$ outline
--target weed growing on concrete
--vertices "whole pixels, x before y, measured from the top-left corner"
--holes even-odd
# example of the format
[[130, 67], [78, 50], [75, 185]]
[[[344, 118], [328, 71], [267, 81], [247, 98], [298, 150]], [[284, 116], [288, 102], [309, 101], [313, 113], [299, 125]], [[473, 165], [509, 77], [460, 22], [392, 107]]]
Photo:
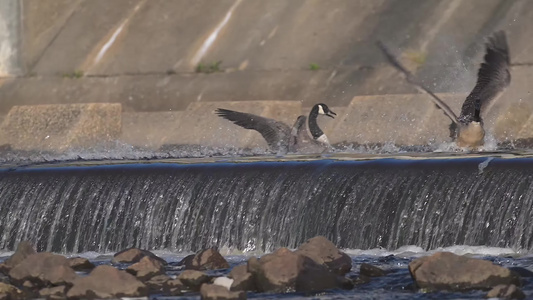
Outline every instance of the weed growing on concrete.
[[84, 72], [80, 70], [77, 70], [71, 73], [69, 73], [63, 74], [64, 79], [65, 78], [76, 79], [80, 78], [84, 76]]
[[427, 53], [411, 51], [406, 53], [405, 52], [405, 56], [418, 67], [422, 66], [425, 62], [427, 58]]
[[309, 69], [313, 71], [319, 70], [320, 68], [320, 66], [319, 65], [315, 63], [311, 63], [309, 66]]
[[221, 72], [223, 71], [220, 66], [222, 62], [223, 61], [216, 61], [218, 62], [213, 62], [209, 64], [199, 63], [196, 69], [196, 72], [199, 73], [208, 73]]

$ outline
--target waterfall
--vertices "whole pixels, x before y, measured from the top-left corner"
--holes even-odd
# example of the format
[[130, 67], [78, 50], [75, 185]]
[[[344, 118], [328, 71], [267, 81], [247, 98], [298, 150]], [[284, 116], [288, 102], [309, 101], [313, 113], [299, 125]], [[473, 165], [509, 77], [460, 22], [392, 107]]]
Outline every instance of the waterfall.
[[179, 164], [175, 162], [135, 163], [32, 167], [0, 171], [0, 249], [11, 250], [20, 240], [30, 240], [41, 250], [65, 253], [91, 251], [108, 252], [134, 246], [147, 249], [168, 249], [180, 251], [193, 251], [210, 246], [227, 247], [232, 249], [269, 251], [280, 246], [294, 247], [313, 236], [324, 235], [340, 247], [364, 249], [379, 247], [394, 249], [404, 245], [417, 245], [427, 249], [462, 244], [495, 246], [531, 250], [533, 246], [532, 208], [533, 204], [533, 158], [494, 158], [482, 172], [480, 166], [488, 162], [486, 157], [444, 159], [379, 159], [360, 161], [328, 160], [269, 162]]

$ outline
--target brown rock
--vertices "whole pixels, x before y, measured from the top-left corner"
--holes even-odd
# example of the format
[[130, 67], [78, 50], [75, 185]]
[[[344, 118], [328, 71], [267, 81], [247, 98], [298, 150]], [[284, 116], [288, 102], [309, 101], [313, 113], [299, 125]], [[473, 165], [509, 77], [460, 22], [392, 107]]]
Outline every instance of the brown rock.
[[509, 285], [499, 285], [495, 286], [492, 290], [490, 290], [486, 296], [488, 298], [511, 299], [525, 299], [526, 297], [524, 293], [517, 286], [513, 284]]
[[192, 269], [193, 262], [196, 256], [196, 254], [191, 254], [182, 259], [178, 264], [178, 265], [186, 267], [184, 268], [186, 269]]
[[3, 262], [1, 263], [0, 264], [0, 273], [6, 275], [8, 274], [11, 268], [4, 262]]
[[143, 281], [148, 280], [152, 277], [164, 274], [164, 267], [160, 261], [148, 256], [144, 256], [139, 262], [132, 265], [127, 268], [126, 271], [131, 274]]
[[333, 243], [323, 236], [318, 236], [308, 240], [298, 248], [295, 252], [306, 256], [312, 259], [319, 264], [324, 264], [333, 272], [340, 275], [344, 275], [350, 271], [352, 266], [352, 261], [350, 257], [338, 249]]
[[66, 299], [66, 286], [58, 286], [56, 287], [44, 288], [39, 291], [39, 296], [48, 299]]
[[86, 271], [94, 269], [95, 265], [91, 263], [88, 259], [79, 257], [75, 257], [73, 258], [69, 258], [68, 260], [71, 268], [75, 270], [76, 271]]
[[187, 289], [184, 284], [180, 279], [174, 279], [166, 282], [163, 288], [164, 292], [168, 294], [174, 296], [179, 296], [183, 294], [183, 291], [187, 290]]
[[159, 290], [164, 288], [163, 287], [170, 279], [171, 281], [171, 277], [165, 274], [160, 274], [162, 275], [158, 275], [151, 277], [147, 282], [146, 280], [145, 284], [152, 289], [155, 289]]
[[231, 290], [234, 291], [256, 291], [257, 289], [255, 285], [254, 277], [253, 277], [252, 273], [248, 272], [248, 265], [241, 265], [233, 268], [229, 274], [229, 277], [235, 281], [232, 283]]
[[23, 292], [14, 286], [4, 283], [0, 283], [0, 299], [16, 300], [25, 298]]
[[248, 271], [253, 274], [257, 287], [260, 292], [283, 292], [290, 291], [307, 292], [324, 290], [334, 288], [349, 288], [353, 287], [353, 282], [330, 271], [325, 265], [319, 264], [307, 256], [292, 252], [286, 248], [281, 248], [271, 254], [265, 255], [259, 260], [252, 258], [248, 261]]
[[361, 275], [359, 276], [353, 280], [354, 285], [360, 285], [368, 283], [371, 281], [371, 278], [367, 276], [363, 275]]
[[230, 291], [224, 287], [218, 285], [210, 284], [202, 284], [200, 289], [201, 299], [208, 300], [219, 300], [242, 299], [246, 299], [246, 293], [243, 291], [236, 292], [234, 291]]
[[21, 262], [29, 256], [36, 253], [36, 252], [30, 242], [26, 241], [22, 241], [18, 244], [17, 249], [13, 255], [4, 262], [0, 268], [0, 271], [5, 274], [8, 274], [10, 270]]
[[31, 281], [27, 280], [25, 280], [22, 285], [22, 288], [30, 290], [35, 288], [35, 286]]
[[385, 276], [386, 274], [386, 272], [378, 267], [366, 263], [362, 263], [360, 267], [360, 275], [370, 277], [378, 277]]
[[179, 274], [178, 278], [183, 284], [191, 289], [191, 290], [198, 291], [203, 283], [207, 283], [210, 281], [210, 277], [202, 272], [194, 270], [186, 270]]
[[229, 268], [229, 265], [222, 255], [218, 252], [216, 248], [208, 248], [210, 249], [203, 250], [198, 253], [194, 255], [190, 255], [184, 258], [180, 263], [180, 264], [185, 266], [185, 269], [196, 270], [208, 270], [225, 269]]
[[167, 265], [167, 262], [149, 251], [136, 248], [129, 248], [115, 254], [111, 262], [112, 264], [125, 263], [136, 263], [140, 261], [143, 257], [148, 256], [159, 261], [163, 265]]
[[434, 290], [458, 290], [481, 289], [489, 289], [500, 284], [513, 284], [520, 285], [520, 277], [506, 268], [495, 265], [489, 261], [461, 256], [446, 252], [440, 252], [430, 256], [420, 258], [412, 261], [409, 265], [409, 269], [412, 276], [419, 287]]
[[63, 256], [45, 252], [41, 252], [29, 256], [24, 260], [13, 268], [9, 273], [11, 280], [16, 284], [21, 284], [27, 280], [34, 284], [34, 286], [39, 287], [50, 285], [61, 285], [65, 284], [70, 285], [77, 277], [74, 271], [70, 266], [68, 260]]
[[70, 299], [90, 298], [88, 299], [102, 298], [139, 297], [146, 296], [148, 292], [148, 289], [145, 285], [132, 275], [124, 271], [119, 270], [111, 266], [106, 265], [102, 265], [96, 267], [87, 277], [80, 277], [74, 280], [72, 288], [67, 293], [67, 297]]

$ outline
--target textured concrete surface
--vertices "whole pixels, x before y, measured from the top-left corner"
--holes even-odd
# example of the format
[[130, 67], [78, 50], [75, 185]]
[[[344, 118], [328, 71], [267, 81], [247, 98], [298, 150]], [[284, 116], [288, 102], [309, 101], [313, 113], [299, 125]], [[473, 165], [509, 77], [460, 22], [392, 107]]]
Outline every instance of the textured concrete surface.
[[60, 151], [72, 148], [90, 148], [106, 142], [116, 140], [121, 132], [121, 104], [105, 103], [107, 104], [78, 104], [54, 105], [14, 106], [0, 125], [0, 141], [4, 144], [10, 144], [13, 149], [20, 150], [43, 150]]
[[19, 11], [20, 9], [20, 2], [12, 0], [0, 0], [0, 77], [14, 76], [15, 75], [21, 74], [21, 68], [20, 51], [21, 35], [20, 31], [21, 23]]
[[191, 103], [186, 111], [174, 112], [157, 112], [125, 113], [123, 120], [123, 132], [121, 141], [132, 145], [155, 149], [165, 144], [187, 144], [217, 147], [262, 148], [267, 148], [267, 144], [259, 133], [253, 130], [247, 130], [215, 115], [215, 108], [224, 108], [251, 113], [283, 122], [290, 126], [294, 123], [301, 111], [301, 103], [297, 101], [244, 101], [242, 102], [201, 102]]
[[[533, 64], [533, 49], [528, 30], [533, 27], [533, 2], [526, 0], [461, 0], [439, 1], [409, 0], [293, 0], [250, 1], [246, 0], [195, 1], [193, 6], [189, 0], [115, 0], [112, 5], [106, 0], [20, 0], [23, 5], [23, 33], [22, 66], [27, 77], [6, 80], [0, 88], [0, 113], [6, 113], [12, 105], [30, 104], [106, 102], [111, 101], [124, 104], [126, 110], [149, 111], [184, 110], [192, 101], [301, 100], [306, 107], [326, 99], [336, 106], [347, 106], [354, 96], [405, 93], [415, 91], [389, 69], [374, 43], [380, 38], [403, 56], [424, 80], [438, 92], [454, 93], [467, 92], [474, 82], [478, 63], [482, 54], [482, 40], [497, 28], [508, 31], [514, 64]], [[198, 63], [210, 64], [222, 60], [221, 71], [210, 75], [195, 72]], [[63, 77], [79, 77], [77, 81], [64, 82]], [[309, 70], [311, 62], [319, 66], [319, 70]]]
[[[338, 118], [320, 120], [332, 142], [395, 142], [403, 144], [422, 144], [447, 140], [447, 118], [423, 95], [412, 95], [417, 91], [405, 82], [385, 61], [375, 44], [378, 39], [384, 41], [426, 84], [446, 96], [457, 113], [463, 98], [475, 84], [477, 70], [483, 54], [483, 40], [499, 28], [507, 31], [511, 52], [513, 82], [500, 101], [484, 111], [487, 129], [499, 139], [527, 138], [533, 136], [533, 105], [530, 84], [533, 68], [533, 42], [529, 37], [533, 22], [533, 0], [449, 0], [436, 1], [414, 0], [275, 0], [263, 1], [239, 0], [112, 0], [0, 0], [0, 4], [21, 4], [19, 39], [18, 68], [23, 76], [0, 78], [0, 115], [5, 115], [16, 105], [91, 103], [121, 103], [123, 112], [122, 140], [137, 146], [156, 148], [163, 144], [186, 143], [217, 146], [266, 147], [260, 135], [214, 117], [211, 110], [220, 106], [280, 119], [291, 124], [299, 113], [307, 113], [313, 104], [323, 101], [339, 113]], [[218, 61], [223, 62], [207, 74], [204, 69], [197, 72], [198, 64], [208, 66]]]

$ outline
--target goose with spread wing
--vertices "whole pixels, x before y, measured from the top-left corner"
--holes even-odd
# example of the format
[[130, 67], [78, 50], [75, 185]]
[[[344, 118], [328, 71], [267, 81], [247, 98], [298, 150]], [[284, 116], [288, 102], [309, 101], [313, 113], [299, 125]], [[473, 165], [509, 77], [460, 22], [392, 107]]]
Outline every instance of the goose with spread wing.
[[[301, 152], [308, 145], [312, 144], [320, 147], [312, 147], [318, 152], [322, 152], [330, 147], [327, 137], [318, 125], [317, 121], [318, 115], [324, 115], [332, 118], [336, 115], [326, 104], [320, 103], [313, 106], [308, 117], [299, 116], [292, 128], [282, 122], [248, 113], [240, 112], [219, 108], [215, 111], [217, 115], [234, 123], [246, 129], [255, 130], [261, 134], [266, 141], [271, 150], [282, 153], [293, 152]], [[307, 133], [307, 125], [311, 134], [311, 139]]]
[[498, 31], [488, 38], [486, 45], [486, 52], [484, 56], [484, 61], [479, 68], [477, 81], [475, 87], [466, 98], [462, 106], [459, 117], [452, 111], [450, 107], [429, 89], [416, 79], [412, 73], [407, 70], [383, 43], [378, 42], [378, 46], [383, 52], [392, 66], [393, 66], [405, 75], [407, 81], [415, 86], [420, 90], [429, 94], [437, 106], [451, 119], [452, 123], [450, 126], [450, 135], [459, 147], [475, 148], [484, 145], [484, 140], [485, 132], [483, 128], [483, 121], [481, 115], [481, 109], [498, 98], [509, 85], [511, 80], [510, 69], [510, 60], [509, 49], [506, 36], [504, 31]]

